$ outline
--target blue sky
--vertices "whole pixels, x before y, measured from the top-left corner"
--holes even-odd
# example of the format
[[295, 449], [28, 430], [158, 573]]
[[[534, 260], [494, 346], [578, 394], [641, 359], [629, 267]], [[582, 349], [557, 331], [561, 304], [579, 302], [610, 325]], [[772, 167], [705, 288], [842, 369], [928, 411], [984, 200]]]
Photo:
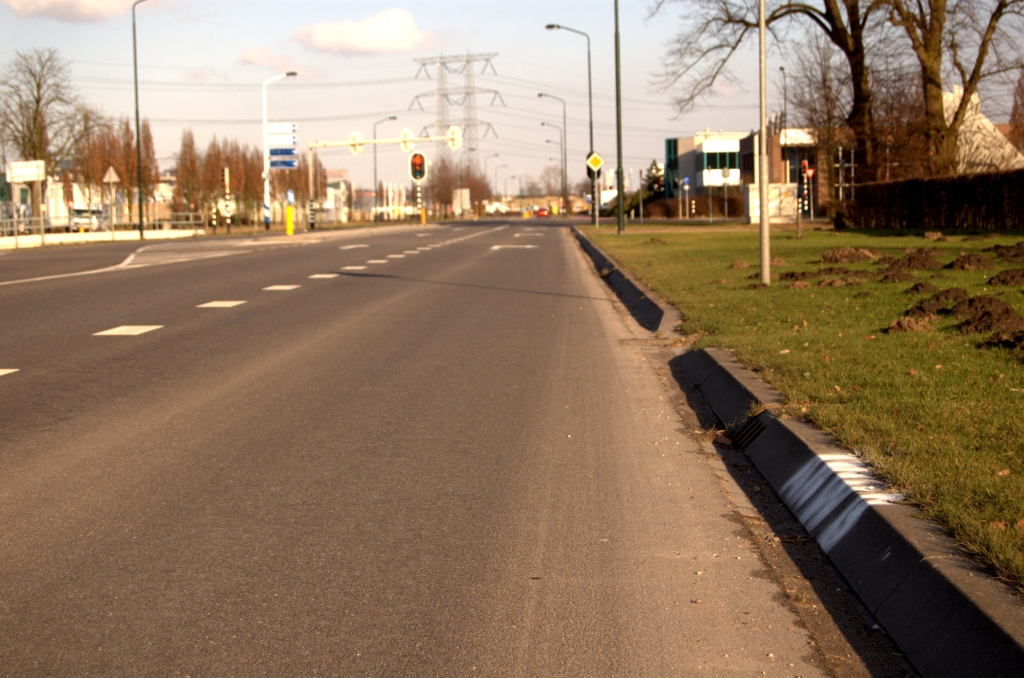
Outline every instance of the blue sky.
[[[201, 148], [215, 135], [257, 145], [260, 141], [261, 82], [284, 68], [295, 68], [301, 76], [269, 86], [270, 120], [298, 122], [300, 146], [313, 139], [344, 140], [355, 129], [370, 137], [372, 121], [396, 114], [397, 122], [378, 125], [379, 136], [396, 135], [403, 126], [418, 132], [435, 121], [434, 100], [424, 99], [426, 111], [408, 110], [415, 95], [433, 90], [436, 82], [416, 77], [418, 66], [412, 59], [445, 54], [496, 52], [496, 75], [477, 75], [476, 86], [500, 91], [506, 106], [490, 106], [490, 96], [478, 97], [478, 118], [491, 123], [497, 133], [480, 142], [480, 157], [501, 154], [488, 160], [489, 175], [500, 164], [499, 183], [508, 175], [537, 175], [558, 153], [554, 132], [539, 125], [542, 120], [561, 125], [561, 104], [535, 97], [541, 90], [568, 100], [569, 180], [581, 179], [587, 147], [586, 40], [568, 32], [543, 30], [546, 23], [560, 23], [589, 33], [592, 39], [595, 103], [595, 146], [614, 164], [614, 18], [611, 0], [563, 0], [502, 2], [453, 0], [333, 2], [306, 0], [148, 0], [137, 8], [141, 115], [150, 118], [163, 166], [172, 166], [183, 128], [191, 127]], [[114, 117], [133, 114], [130, 0], [0, 0], [0, 61], [7, 64], [18, 49], [56, 48], [71, 62], [74, 80], [86, 100]], [[667, 95], [651, 87], [667, 43], [680, 24], [674, 12], [649, 19], [645, 0], [620, 1], [624, 110], [624, 166], [636, 170], [663, 156], [663, 139], [704, 128], [747, 130], [757, 125], [756, 61], [752, 52], [741, 55], [738, 72], [752, 74], [745, 88], [725, 88], [709, 105], [677, 118]], [[348, 169], [358, 185], [372, 184], [372, 156], [335, 149], [320, 156], [329, 169]], [[406, 182], [405, 157], [396, 147], [379, 148], [380, 180]], [[461, 84], [461, 77], [449, 76], [452, 85]]]

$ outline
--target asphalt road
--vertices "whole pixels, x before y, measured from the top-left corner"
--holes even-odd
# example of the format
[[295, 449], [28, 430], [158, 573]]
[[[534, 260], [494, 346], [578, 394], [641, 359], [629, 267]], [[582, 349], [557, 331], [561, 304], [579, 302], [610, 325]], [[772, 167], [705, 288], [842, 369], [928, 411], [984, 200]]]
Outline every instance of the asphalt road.
[[[0, 258], [0, 369], [18, 369], [0, 377], [0, 675], [713, 675], [832, 675], [813, 635], [768, 567], [698, 441], [687, 431], [647, 348], [650, 336], [622, 314], [564, 229], [525, 222], [496, 223], [267, 239], [222, 239], [151, 246], [126, 261], [138, 246], [10, 253]], [[139, 334], [96, 334], [125, 327], [155, 328]]]

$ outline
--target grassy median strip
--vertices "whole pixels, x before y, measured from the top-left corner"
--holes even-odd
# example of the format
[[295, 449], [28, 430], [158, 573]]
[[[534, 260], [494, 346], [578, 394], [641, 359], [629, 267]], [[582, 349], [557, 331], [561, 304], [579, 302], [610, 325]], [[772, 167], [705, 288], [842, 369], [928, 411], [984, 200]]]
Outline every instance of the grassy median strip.
[[[1021, 235], [977, 239], [955, 236], [937, 241], [916, 236], [810, 231], [801, 240], [791, 231], [772, 234], [773, 275], [784, 276], [767, 289], [758, 285], [758, 232], [687, 232], [685, 228], [619, 235], [584, 231], [620, 264], [682, 311], [694, 348], [717, 346], [734, 349], [738, 358], [785, 395], [784, 416], [806, 418], [826, 430], [873, 465], [878, 472], [1014, 586], [1024, 592], [1024, 368], [1021, 349], [1010, 347], [1014, 333], [1003, 331], [1002, 346], [985, 346], [1000, 339], [988, 320], [1024, 315], [1023, 272], [1001, 275], [1010, 285], [989, 284], [996, 273], [1024, 269], [1024, 261], [989, 248], [1019, 243]], [[822, 263], [824, 253], [847, 247], [867, 260], [854, 263]], [[993, 312], [987, 316], [978, 313], [983, 305]], [[973, 320], [966, 316], [970, 306], [977, 313]], [[940, 293], [958, 287], [963, 292]]]

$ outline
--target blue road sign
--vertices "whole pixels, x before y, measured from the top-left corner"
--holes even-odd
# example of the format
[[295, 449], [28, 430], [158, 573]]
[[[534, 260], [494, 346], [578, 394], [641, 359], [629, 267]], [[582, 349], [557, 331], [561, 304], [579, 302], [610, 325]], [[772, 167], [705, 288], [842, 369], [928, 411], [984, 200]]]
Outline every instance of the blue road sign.
[[293, 190], [288, 190], [287, 193], [287, 200], [288, 204], [294, 206], [295, 202], [295, 194]]
[[284, 147], [280, 148], [269, 148], [269, 154], [271, 157], [278, 156], [296, 156], [297, 152], [295, 147]]
[[683, 178], [683, 184], [688, 186], [690, 183], [690, 176], [686, 174]]
[[297, 158], [292, 158], [288, 159], [270, 160], [270, 170], [290, 170], [297, 169]]

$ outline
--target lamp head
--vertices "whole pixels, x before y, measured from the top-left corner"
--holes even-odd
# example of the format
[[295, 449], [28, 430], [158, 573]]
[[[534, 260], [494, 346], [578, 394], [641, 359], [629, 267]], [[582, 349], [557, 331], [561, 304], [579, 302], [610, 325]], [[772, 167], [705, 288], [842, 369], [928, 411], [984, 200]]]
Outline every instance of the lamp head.
[[538, 96], [540, 98], [544, 98], [548, 96], [546, 93], [538, 93], [537, 97]]
[[397, 116], [391, 115], [393, 116], [388, 117], [387, 120], [392, 121], [397, 120]]
[[297, 72], [293, 71], [290, 71], [286, 73], [286, 77], [295, 77], [297, 76]]
[[548, 30], [554, 30], [559, 29], [562, 27], [558, 24], [549, 24], [544, 27]]

